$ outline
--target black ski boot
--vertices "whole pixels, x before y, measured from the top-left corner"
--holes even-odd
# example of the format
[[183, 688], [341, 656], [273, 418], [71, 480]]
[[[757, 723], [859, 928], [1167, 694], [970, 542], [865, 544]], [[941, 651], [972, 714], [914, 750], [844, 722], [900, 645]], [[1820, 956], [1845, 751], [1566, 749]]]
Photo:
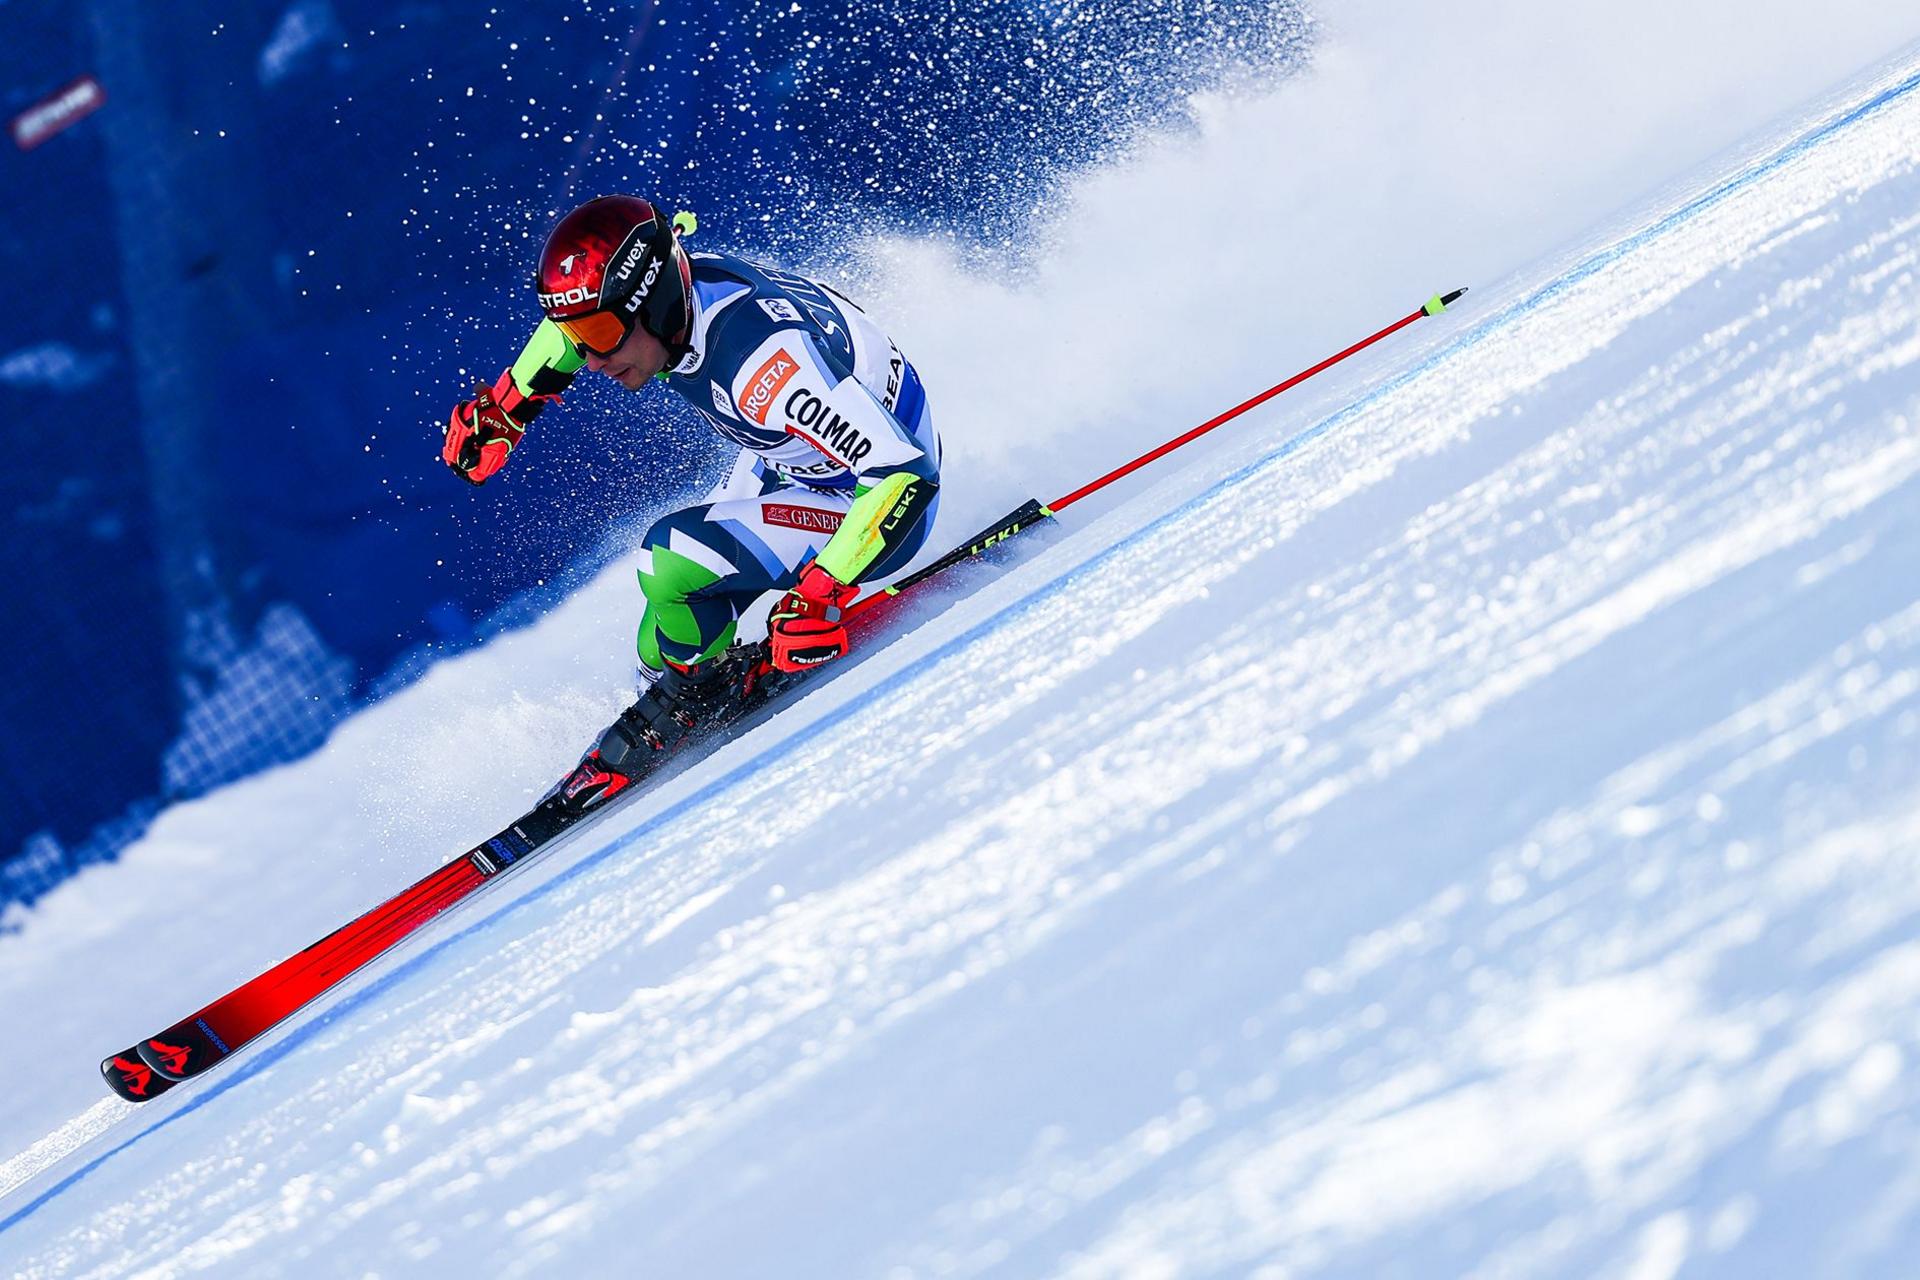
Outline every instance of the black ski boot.
[[728, 718], [743, 699], [744, 674], [731, 653], [713, 661], [685, 670], [671, 665], [610, 728], [609, 734], [630, 725], [655, 750], [670, 750], [697, 728], [712, 727]]
[[760, 664], [758, 646], [741, 647], [696, 668], [684, 671], [672, 666], [605, 730], [596, 745], [548, 798], [579, 811], [590, 808], [626, 789], [696, 730], [705, 731], [719, 727], [743, 710], [749, 698], [759, 691], [754, 684]]

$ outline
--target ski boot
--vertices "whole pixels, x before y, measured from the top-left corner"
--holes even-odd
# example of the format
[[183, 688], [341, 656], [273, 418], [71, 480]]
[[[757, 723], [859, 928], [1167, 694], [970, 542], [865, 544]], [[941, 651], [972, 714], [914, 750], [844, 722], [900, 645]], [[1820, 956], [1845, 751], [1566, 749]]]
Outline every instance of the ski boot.
[[741, 646], [716, 660], [686, 669], [671, 665], [603, 733], [595, 746], [547, 798], [579, 812], [597, 806], [618, 794], [652, 770], [664, 756], [696, 731], [706, 732], [724, 725], [744, 709], [749, 699], [760, 692], [761, 646]]

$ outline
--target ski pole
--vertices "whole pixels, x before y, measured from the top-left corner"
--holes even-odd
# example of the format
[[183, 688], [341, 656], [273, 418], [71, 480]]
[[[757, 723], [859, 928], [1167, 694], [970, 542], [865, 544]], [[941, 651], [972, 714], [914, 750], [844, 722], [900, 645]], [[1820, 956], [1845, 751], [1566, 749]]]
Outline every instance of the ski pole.
[[1423, 318], [1439, 315], [1468, 291], [1464, 287], [1429, 299], [1422, 307], [1352, 345], [1076, 489], [1048, 504], [1031, 498], [961, 545], [875, 594], [858, 599], [845, 610], [850, 619], [965, 560], [973, 558], [1099, 490], [1200, 437]]

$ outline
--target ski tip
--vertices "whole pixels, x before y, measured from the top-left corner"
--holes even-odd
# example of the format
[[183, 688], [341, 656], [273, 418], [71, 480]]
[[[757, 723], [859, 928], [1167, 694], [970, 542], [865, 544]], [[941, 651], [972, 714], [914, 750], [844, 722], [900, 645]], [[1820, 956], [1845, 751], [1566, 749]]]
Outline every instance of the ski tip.
[[229, 1047], [217, 1038], [203, 1019], [197, 1018], [175, 1026], [140, 1043], [134, 1051], [139, 1059], [159, 1077], [176, 1083], [200, 1074], [223, 1059], [230, 1051]]
[[140, 1058], [135, 1048], [130, 1047], [101, 1061], [100, 1070], [109, 1090], [123, 1100], [134, 1103], [145, 1102], [172, 1088], [175, 1083], [156, 1072]]

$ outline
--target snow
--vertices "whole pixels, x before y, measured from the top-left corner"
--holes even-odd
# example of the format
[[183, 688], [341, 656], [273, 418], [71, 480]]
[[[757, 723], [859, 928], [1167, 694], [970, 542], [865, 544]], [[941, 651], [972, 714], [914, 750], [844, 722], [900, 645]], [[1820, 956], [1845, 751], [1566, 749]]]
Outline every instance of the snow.
[[[1130, 317], [1085, 350], [1084, 380], [1063, 391], [1026, 371], [939, 402], [954, 457], [1049, 487], [1261, 386], [1459, 282], [1469, 300], [1276, 403], [1179, 463], [1039, 535], [1016, 561], [915, 607], [917, 625], [747, 736], [529, 866], [216, 1074], [137, 1110], [98, 1096], [92, 1062], [333, 927], [520, 811], [619, 704], [634, 593], [620, 567], [536, 626], [455, 661], [342, 727], [318, 756], [168, 812], [120, 864], [77, 877], [0, 939], [0, 1009], [47, 1048], [0, 1099], [0, 1253], [14, 1274], [484, 1274], [1265, 1276], [1906, 1275], [1920, 1237], [1920, 1019], [1920, 301], [1920, 52], [1907, 51], [1598, 225], [1581, 189], [1510, 236], [1472, 239], [1466, 276], [1406, 240], [1431, 204], [1374, 220], [1387, 248], [1358, 268], [1313, 261], [1273, 343], [1250, 323], [1280, 296], [1280, 266], [1248, 267], [1247, 299], [1216, 306], [1248, 334], [1148, 390]], [[1420, 42], [1402, 33], [1331, 48], [1327, 80], [1214, 106], [1213, 140], [1264, 137], [1287, 93], [1326, 110]], [[1154, 148], [1077, 189], [1089, 209], [1140, 196], [1189, 163], [1203, 214], [1238, 209], [1205, 135], [1199, 152]], [[1702, 132], [1755, 128], [1753, 112], [1855, 47], [1831, 37], [1738, 101], [1701, 91]], [[1649, 108], [1617, 152], [1591, 158], [1613, 192], [1635, 153], [1650, 184], [1684, 147]], [[947, 307], [906, 311], [932, 369], [977, 353]], [[905, 298], [961, 268], [884, 241], [869, 248]], [[1061, 412], [1059, 434], [965, 432], [1017, 405]], [[1043, 271], [1027, 288], [1093, 315], [1110, 309], [1104, 276], [1077, 292]], [[973, 492], [942, 512], [955, 536], [1026, 494]]]

